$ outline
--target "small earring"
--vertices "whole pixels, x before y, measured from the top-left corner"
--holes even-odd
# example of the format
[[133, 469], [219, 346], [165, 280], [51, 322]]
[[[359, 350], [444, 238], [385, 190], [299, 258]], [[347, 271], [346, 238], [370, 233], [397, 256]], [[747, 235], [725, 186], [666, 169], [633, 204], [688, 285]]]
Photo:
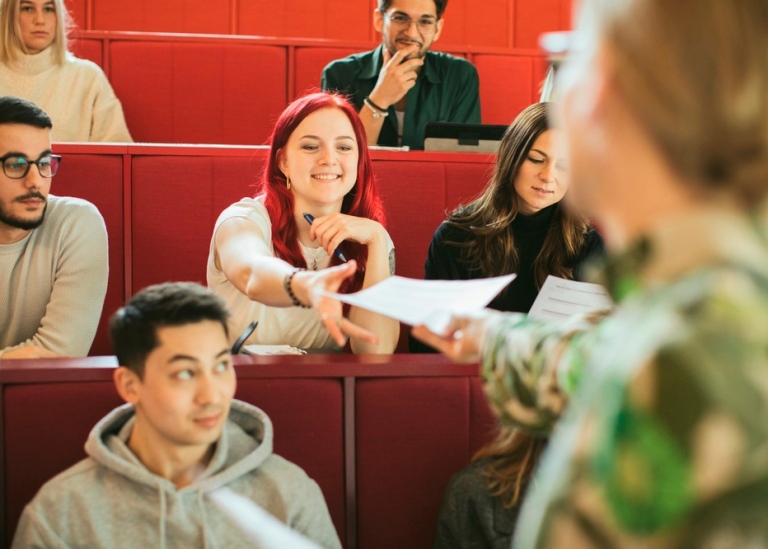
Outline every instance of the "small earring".
[[289, 177], [286, 177], [286, 181], [287, 189], [288, 190], [290, 191], [291, 187], [291, 181]]

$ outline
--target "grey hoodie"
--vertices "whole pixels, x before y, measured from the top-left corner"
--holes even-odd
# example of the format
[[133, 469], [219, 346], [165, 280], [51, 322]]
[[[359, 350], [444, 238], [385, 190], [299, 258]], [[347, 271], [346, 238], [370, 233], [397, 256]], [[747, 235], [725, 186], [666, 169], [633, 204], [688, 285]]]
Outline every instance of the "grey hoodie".
[[244, 548], [253, 546], [207, 497], [209, 492], [225, 486], [260, 505], [277, 518], [322, 546], [329, 548], [341, 547], [319, 486], [299, 467], [272, 453], [273, 425], [264, 412], [244, 402], [233, 400], [230, 413], [212, 458], [204, 473], [191, 485], [178, 490], [172, 482], [150, 472], [126, 446], [134, 421], [133, 405], [124, 405], [112, 411], [92, 429], [85, 446], [88, 457], [46, 483], [24, 510], [12, 545], [12, 549], [83, 547], [121, 548], [158, 547]]

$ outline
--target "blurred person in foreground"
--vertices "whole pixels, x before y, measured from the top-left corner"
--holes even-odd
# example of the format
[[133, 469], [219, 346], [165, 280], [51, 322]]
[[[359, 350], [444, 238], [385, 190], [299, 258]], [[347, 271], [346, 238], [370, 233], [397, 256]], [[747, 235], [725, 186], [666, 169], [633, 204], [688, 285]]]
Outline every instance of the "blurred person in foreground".
[[612, 314], [595, 323], [577, 318], [562, 323], [542, 324], [522, 315], [487, 311], [472, 317], [456, 317], [444, 334], [433, 334], [419, 326], [413, 333], [456, 359], [481, 360], [490, 398], [506, 421], [540, 434], [555, 429], [522, 509], [515, 538], [516, 547], [740, 547], [768, 547], [768, 421], [768, 207], [768, 4], [763, 0], [620, 0], [583, 0], [569, 55], [558, 80], [572, 179], [570, 198], [589, 210], [603, 229], [610, 256], [603, 275], [618, 304]]

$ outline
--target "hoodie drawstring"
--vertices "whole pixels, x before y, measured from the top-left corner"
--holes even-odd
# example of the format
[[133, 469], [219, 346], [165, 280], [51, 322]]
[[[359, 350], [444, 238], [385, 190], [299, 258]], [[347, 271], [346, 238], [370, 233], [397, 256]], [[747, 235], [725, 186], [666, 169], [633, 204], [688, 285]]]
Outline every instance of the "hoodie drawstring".
[[158, 488], [160, 499], [161, 509], [159, 521], [159, 528], [161, 544], [161, 549], [165, 549], [166, 527], [166, 523], [167, 505], [165, 491], [162, 486], [162, 484], [158, 484]]
[[209, 530], [207, 522], [207, 516], [205, 510], [205, 506], [203, 502], [203, 491], [198, 489], [197, 494], [197, 500], [198, 506], [200, 513], [203, 531], [203, 535], [204, 549], [206, 549], [209, 547], [208, 540], [208, 534]]

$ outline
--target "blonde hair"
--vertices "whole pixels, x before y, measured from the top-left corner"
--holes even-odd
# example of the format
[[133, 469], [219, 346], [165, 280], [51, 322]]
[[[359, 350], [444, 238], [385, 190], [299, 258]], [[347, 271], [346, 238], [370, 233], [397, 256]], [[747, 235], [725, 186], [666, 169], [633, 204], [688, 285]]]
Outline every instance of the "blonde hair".
[[578, 27], [585, 38], [597, 37], [615, 68], [611, 78], [620, 96], [666, 156], [669, 163], [683, 178], [705, 191], [723, 192], [734, 196], [746, 204], [757, 204], [768, 192], [768, 34], [768, 1], [759, 0], [583, 0]]
[[[29, 53], [22, 40], [19, 20], [21, 0], [0, 0], [0, 62], [6, 63], [18, 60], [21, 54]], [[67, 34], [71, 27], [71, 19], [63, 0], [51, 0], [54, 4], [56, 15], [56, 26], [54, 39], [49, 47], [53, 49], [55, 62], [60, 65], [64, 64], [67, 51]]]

